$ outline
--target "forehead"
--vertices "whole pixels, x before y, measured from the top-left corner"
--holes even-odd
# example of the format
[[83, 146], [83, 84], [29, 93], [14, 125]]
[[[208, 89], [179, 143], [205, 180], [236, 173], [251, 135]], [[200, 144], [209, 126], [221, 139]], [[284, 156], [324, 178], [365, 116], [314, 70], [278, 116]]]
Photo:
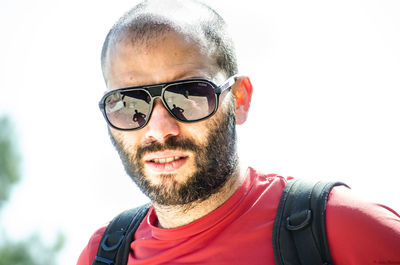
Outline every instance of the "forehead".
[[132, 40], [128, 35], [124, 36], [110, 48], [104, 68], [107, 81], [107, 85], [109, 89], [138, 85], [166, 82], [181, 79], [196, 77], [212, 79], [217, 71], [216, 65], [205, 42], [188, 34], [179, 33], [174, 31], [169, 31], [153, 37], [145, 42]]

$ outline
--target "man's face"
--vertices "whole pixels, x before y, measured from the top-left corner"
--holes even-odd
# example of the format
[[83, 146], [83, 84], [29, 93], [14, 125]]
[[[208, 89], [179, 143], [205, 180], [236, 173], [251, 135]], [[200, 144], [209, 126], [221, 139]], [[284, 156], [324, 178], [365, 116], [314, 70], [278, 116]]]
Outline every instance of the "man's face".
[[[110, 128], [111, 138], [120, 155], [126, 171], [146, 195], [154, 202], [164, 205], [176, 205], [189, 203], [198, 200], [203, 200], [219, 190], [234, 172], [237, 166], [235, 118], [233, 103], [231, 98], [224, 93], [220, 98], [220, 106], [216, 114], [207, 120], [194, 123], [182, 123], [173, 118], [164, 107], [160, 99], [156, 99], [151, 117], [147, 125], [140, 130], [128, 132], [120, 131]], [[197, 42], [176, 33], [167, 33], [161, 37], [151, 41], [150, 45], [132, 45], [129, 39], [118, 43], [110, 52], [108, 63], [105, 69], [109, 89], [152, 84], [192, 78], [203, 78], [211, 80], [218, 84], [225, 79], [221, 76], [215, 76], [215, 64], [207, 54], [208, 51]]]

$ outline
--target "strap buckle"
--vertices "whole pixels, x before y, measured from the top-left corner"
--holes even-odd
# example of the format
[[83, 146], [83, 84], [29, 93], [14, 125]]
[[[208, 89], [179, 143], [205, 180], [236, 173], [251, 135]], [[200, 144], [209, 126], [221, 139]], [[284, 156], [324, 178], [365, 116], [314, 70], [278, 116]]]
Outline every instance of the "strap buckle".
[[96, 264], [100, 263], [108, 265], [114, 265], [114, 261], [107, 259], [103, 257], [96, 256], [94, 261], [96, 261], [92, 264]]
[[[312, 212], [311, 210], [304, 210], [304, 211], [292, 215], [286, 218], [286, 228], [289, 230], [294, 231], [299, 230], [307, 226], [311, 222]], [[296, 223], [294, 224], [291, 223]]]
[[[101, 247], [106, 251], [112, 251], [118, 248], [119, 246], [122, 242], [124, 238], [124, 233], [120, 231], [117, 231], [111, 234], [106, 234], [103, 241], [102, 239], [102, 242]], [[108, 241], [115, 242], [117, 242], [110, 246], [108, 245]]]

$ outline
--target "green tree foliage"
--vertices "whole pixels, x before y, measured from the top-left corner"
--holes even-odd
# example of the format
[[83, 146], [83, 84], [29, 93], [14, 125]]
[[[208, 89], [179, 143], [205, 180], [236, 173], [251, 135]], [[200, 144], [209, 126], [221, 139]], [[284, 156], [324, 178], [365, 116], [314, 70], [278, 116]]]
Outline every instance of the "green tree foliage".
[[7, 116], [2, 116], [4, 117], [0, 117], [0, 209], [9, 198], [11, 187], [20, 180], [20, 157], [17, 150], [16, 145], [16, 141], [14, 128], [11, 121]]
[[[0, 227], [0, 265], [56, 265], [56, 256], [63, 246], [65, 241], [63, 234], [58, 235], [55, 243], [50, 246], [45, 245], [42, 241], [38, 233], [33, 233], [33, 235], [23, 240], [16, 241], [7, 238], [4, 232], [4, 228]], [[21, 160], [17, 146], [15, 130], [12, 121], [6, 116], [0, 117], [0, 212], [2, 207], [9, 199], [12, 187], [21, 179], [21, 170], [20, 168]]]
[[7, 241], [3, 242], [0, 246], [0, 265], [54, 265], [55, 263], [57, 253], [61, 250], [64, 244], [64, 237], [60, 234], [57, 239], [57, 241], [51, 247], [44, 245], [39, 235], [36, 234], [23, 241], [12, 242], [14, 241]]

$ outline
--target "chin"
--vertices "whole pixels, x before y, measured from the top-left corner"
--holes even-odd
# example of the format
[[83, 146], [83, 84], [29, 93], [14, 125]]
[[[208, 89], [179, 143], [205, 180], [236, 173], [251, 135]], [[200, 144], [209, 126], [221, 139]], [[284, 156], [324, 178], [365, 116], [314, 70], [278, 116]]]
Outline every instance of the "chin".
[[[183, 185], [188, 182], [190, 178], [192, 178], [194, 174], [193, 170], [177, 170], [177, 171], [169, 173], [161, 173], [147, 172], [145, 173], [145, 177], [149, 180], [152, 185], [161, 185], [165, 187], [175, 187], [179, 185]], [[184, 172], [186, 171], [191, 171], [189, 172]]]

